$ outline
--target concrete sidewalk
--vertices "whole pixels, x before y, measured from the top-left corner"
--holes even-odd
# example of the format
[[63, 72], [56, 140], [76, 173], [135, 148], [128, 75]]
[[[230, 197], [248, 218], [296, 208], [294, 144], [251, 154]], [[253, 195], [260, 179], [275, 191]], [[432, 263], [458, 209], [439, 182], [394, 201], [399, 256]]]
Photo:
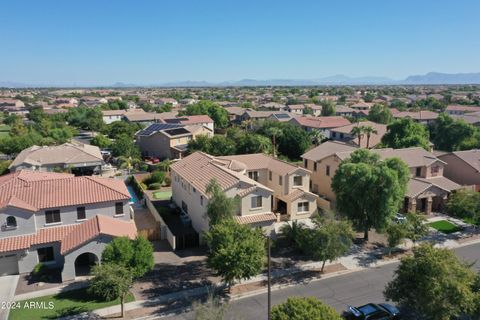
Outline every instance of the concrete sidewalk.
[[[7, 303], [15, 301], [14, 295], [17, 285], [19, 279], [19, 275], [9, 275], [0, 277], [0, 303]], [[8, 304], [7, 306], [1, 305], [0, 308], [0, 320], [4, 320], [8, 319], [9, 311]]]

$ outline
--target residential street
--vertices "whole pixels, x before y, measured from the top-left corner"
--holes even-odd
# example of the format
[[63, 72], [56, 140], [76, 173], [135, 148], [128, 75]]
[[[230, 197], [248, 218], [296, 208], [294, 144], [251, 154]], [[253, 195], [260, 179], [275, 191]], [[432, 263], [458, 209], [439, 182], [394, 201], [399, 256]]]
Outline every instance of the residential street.
[[[382, 292], [386, 284], [392, 277], [394, 271], [399, 263], [393, 263], [376, 268], [360, 271], [316, 281], [302, 285], [298, 285], [272, 292], [272, 305], [275, 305], [285, 300], [290, 296], [314, 296], [333, 306], [339, 311], [343, 311], [348, 304], [355, 305], [359, 305], [371, 302], [380, 302], [384, 301]], [[267, 298], [266, 293], [243, 298], [230, 303], [230, 319], [256, 320], [265, 319], [267, 312]], [[474, 268], [480, 271], [480, 243], [462, 247], [454, 250], [459, 257], [466, 261], [475, 262]], [[190, 313], [163, 318], [170, 320], [178, 320], [193, 319], [192, 314]]]

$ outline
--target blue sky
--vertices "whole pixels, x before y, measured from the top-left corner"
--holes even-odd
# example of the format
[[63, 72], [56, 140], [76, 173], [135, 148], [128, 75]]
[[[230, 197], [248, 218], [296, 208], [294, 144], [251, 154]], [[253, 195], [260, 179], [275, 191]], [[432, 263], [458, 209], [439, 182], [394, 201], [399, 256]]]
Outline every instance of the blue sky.
[[455, 73], [480, 71], [480, 0], [449, 1], [437, 0], [298, 1], [226, 0], [220, 1], [198, 0], [117, 1], [111, 0], [42, 0], [22, 1], [0, 0], [0, 81], [13, 81], [33, 84], [78, 85], [93, 85], [112, 84], [116, 81], [139, 84], [150, 84], [186, 80], [224, 81], [247, 78], [260, 79], [312, 79], [338, 74], [353, 76], [383, 76], [400, 79], [412, 74], [421, 74], [432, 71]]

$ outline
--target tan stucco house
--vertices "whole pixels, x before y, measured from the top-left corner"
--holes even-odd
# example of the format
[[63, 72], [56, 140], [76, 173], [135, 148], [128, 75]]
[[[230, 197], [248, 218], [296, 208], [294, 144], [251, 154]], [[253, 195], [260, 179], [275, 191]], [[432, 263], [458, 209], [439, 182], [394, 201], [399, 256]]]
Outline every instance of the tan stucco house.
[[[396, 157], [404, 161], [410, 169], [411, 177], [408, 183], [402, 211], [417, 211], [429, 214], [433, 211], [442, 211], [449, 194], [453, 191], [461, 188], [460, 185], [443, 176], [445, 162], [439, 159], [433, 154], [421, 148], [413, 147], [414, 148], [396, 149], [387, 148], [385, 149], [375, 149], [371, 151], [380, 155], [381, 159]], [[311, 171], [312, 187], [312, 191], [320, 196], [319, 201], [319, 206], [326, 209], [334, 208], [336, 196], [331, 187], [332, 180], [338, 167], [342, 161], [348, 158], [353, 151], [358, 148], [344, 143], [338, 142], [328, 141], [302, 155], [304, 167]]]
[[437, 157], [446, 163], [444, 170], [444, 176], [457, 183], [464, 186], [475, 186], [476, 191], [480, 189], [480, 149], [475, 149], [473, 150], [458, 151], [440, 154]]
[[200, 234], [209, 229], [209, 223], [206, 214], [209, 196], [206, 192], [207, 186], [211, 179], [215, 179], [227, 196], [239, 198], [239, 207], [235, 219], [240, 223], [271, 228], [275, 222], [308, 218], [317, 212], [316, 200], [317, 196], [309, 191], [310, 179], [310, 171], [305, 169], [263, 154], [253, 154], [217, 157], [200, 152], [196, 152], [171, 165], [172, 177], [172, 198], [176, 205], [190, 216], [193, 228]]

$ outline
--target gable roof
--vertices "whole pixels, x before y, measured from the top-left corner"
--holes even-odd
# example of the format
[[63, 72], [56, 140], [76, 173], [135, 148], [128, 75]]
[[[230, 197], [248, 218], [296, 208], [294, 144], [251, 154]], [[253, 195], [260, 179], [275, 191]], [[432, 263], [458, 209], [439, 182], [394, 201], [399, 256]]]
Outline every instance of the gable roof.
[[70, 174], [56, 173], [49, 173], [25, 170], [21, 170], [2, 177], [0, 179], [0, 209], [8, 206], [20, 208], [33, 212], [49, 208], [55, 208], [74, 205], [112, 201], [121, 201], [130, 199], [130, 195], [123, 181], [116, 179], [94, 177], [86, 176], [76, 177]]
[[422, 110], [416, 112], [410, 111], [406, 111], [395, 113], [393, 114], [394, 118], [404, 118], [408, 117], [415, 120], [432, 120], [437, 118], [438, 117], [438, 113], [432, 111], [426, 110]]
[[461, 159], [469, 165], [479, 172], [480, 172], [480, 150], [478, 149], [472, 149], [474, 150], [456, 151], [452, 153]]
[[357, 149], [357, 147], [349, 145], [345, 143], [336, 141], [327, 141], [312, 149], [303, 154], [301, 158], [314, 161], [318, 161], [323, 159], [338, 152], [353, 151]]
[[291, 119], [290, 122], [297, 123], [303, 127], [315, 128], [319, 129], [334, 128], [344, 126], [350, 124], [349, 120], [340, 116], [329, 116], [327, 117], [299, 117]]
[[283, 175], [287, 174], [299, 169], [303, 171], [310, 172], [304, 168], [298, 166], [261, 153], [255, 154], [234, 155], [228, 156], [220, 156], [216, 158], [219, 160], [224, 160], [228, 161], [229, 166], [231, 162], [235, 161], [244, 165], [246, 170], [254, 170], [267, 169], [272, 171], [278, 174]]
[[[369, 142], [369, 147], [373, 147], [381, 142], [382, 137], [387, 131], [387, 125], [377, 123], [369, 121], [362, 121], [345, 126], [331, 129], [332, 132], [344, 133], [349, 135], [354, 127], [363, 126], [369, 126], [375, 129], [378, 132], [371, 134]], [[365, 133], [360, 141], [361, 147], [366, 147], [367, 141]], [[352, 143], [358, 146], [358, 140], [355, 136], [350, 143]]]

